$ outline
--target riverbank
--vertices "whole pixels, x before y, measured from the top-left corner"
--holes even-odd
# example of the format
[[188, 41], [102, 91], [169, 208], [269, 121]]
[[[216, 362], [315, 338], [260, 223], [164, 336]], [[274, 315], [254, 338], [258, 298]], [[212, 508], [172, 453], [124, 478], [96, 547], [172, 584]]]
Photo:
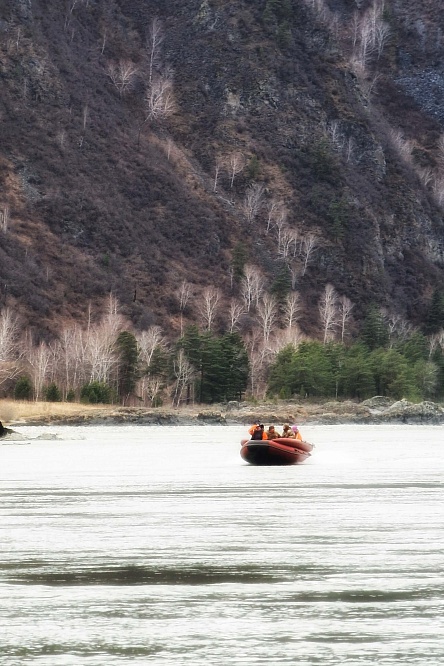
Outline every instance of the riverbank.
[[298, 423], [302, 425], [333, 424], [384, 424], [395, 423], [439, 425], [444, 423], [444, 410], [441, 405], [431, 402], [411, 403], [405, 400], [395, 401], [379, 396], [360, 403], [349, 401], [333, 401], [318, 403], [299, 401], [284, 401], [254, 405], [244, 402], [229, 402], [229, 404], [208, 406], [196, 405], [184, 406], [176, 409], [164, 407], [154, 408], [126, 407], [111, 405], [96, 406], [73, 403], [42, 403], [7, 401], [0, 401], [0, 420], [6, 425], [13, 428], [32, 425], [108, 425], [124, 424], [181, 425], [216, 424], [225, 425], [242, 424], [246, 425], [258, 420], [268, 424]]

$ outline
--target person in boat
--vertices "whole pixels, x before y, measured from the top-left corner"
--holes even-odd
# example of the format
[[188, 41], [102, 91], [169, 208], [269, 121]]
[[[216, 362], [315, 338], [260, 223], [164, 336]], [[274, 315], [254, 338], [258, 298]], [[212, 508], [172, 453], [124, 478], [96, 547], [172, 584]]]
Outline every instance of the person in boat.
[[253, 423], [248, 430], [248, 431], [251, 436], [260, 426], [260, 421], [257, 421]]
[[250, 427], [249, 432], [250, 436], [252, 440], [262, 440], [267, 438], [265, 433], [264, 430], [264, 424], [260, 424], [259, 422]]
[[276, 432], [275, 426], [271, 425], [270, 425], [266, 432], [267, 439], [269, 440], [273, 440], [281, 437], [281, 435], [277, 430]]
[[294, 438], [299, 441], [303, 441], [303, 438], [299, 430], [299, 428], [296, 424], [291, 427], [291, 429], [294, 434]]
[[251, 437], [252, 437], [254, 433], [258, 431], [260, 428], [260, 422], [258, 421], [254, 423], [249, 427], [248, 432], [250, 436]]
[[295, 439], [295, 432], [291, 429], [289, 424], [284, 424], [283, 429], [282, 437], [287, 438]]

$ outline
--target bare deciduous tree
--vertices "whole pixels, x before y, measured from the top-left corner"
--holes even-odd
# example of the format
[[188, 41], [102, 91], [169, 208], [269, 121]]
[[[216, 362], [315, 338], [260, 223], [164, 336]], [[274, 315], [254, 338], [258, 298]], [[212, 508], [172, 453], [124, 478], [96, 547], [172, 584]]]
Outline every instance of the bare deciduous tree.
[[361, 78], [360, 83], [361, 90], [363, 94], [367, 100], [371, 100], [373, 94], [376, 90], [379, 81], [381, 80], [382, 76], [380, 73], [376, 73], [372, 76], [368, 76], [365, 78]]
[[241, 281], [241, 293], [248, 311], [250, 310], [252, 305], [257, 303], [264, 289], [265, 280], [259, 268], [250, 264], [246, 264], [244, 268], [244, 275]]
[[148, 83], [150, 87], [153, 81], [153, 73], [155, 68], [161, 66], [161, 47], [164, 40], [164, 35], [162, 23], [156, 16], [150, 26], [148, 38], [149, 66], [149, 72]]
[[86, 104], [83, 106], [82, 113], [82, 120], [83, 130], [85, 130], [88, 122], [89, 116], [89, 109], [88, 104]]
[[59, 382], [65, 396], [69, 390], [78, 390], [87, 379], [85, 371], [84, 354], [84, 332], [78, 325], [68, 328], [63, 328], [56, 345], [54, 354], [56, 359], [59, 372]]
[[116, 338], [124, 326], [124, 320], [122, 316], [119, 312], [120, 308], [118, 300], [111, 292], [108, 297], [108, 301], [106, 310], [101, 322], [105, 326], [109, 336]]
[[264, 193], [264, 185], [255, 183], [250, 185], [246, 192], [243, 204], [243, 210], [248, 224], [251, 224], [255, 219], [259, 213], [263, 203]]
[[285, 225], [279, 230], [278, 237], [278, 245], [277, 252], [286, 260], [290, 255], [292, 248], [294, 253], [296, 252], [298, 235], [298, 231], [292, 229]]
[[303, 259], [302, 277], [306, 272], [308, 266], [314, 254], [317, 249], [319, 242], [318, 235], [312, 232], [310, 232], [304, 236], [301, 241], [301, 252]]
[[153, 407], [155, 401], [162, 389], [164, 385], [162, 378], [158, 376], [146, 375], [139, 380], [137, 388], [138, 394], [142, 399], [145, 404], [147, 399], [148, 399]]
[[265, 377], [266, 371], [269, 365], [269, 352], [267, 347], [264, 343], [263, 333], [256, 327], [252, 331], [246, 340], [246, 347], [249, 359], [250, 369], [250, 388], [252, 396], [257, 397], [265, 397], [266, 385]]
[[359, 60], [363, 67], [367, 66], [371, 57], [375, 50], [375, 42], [373, 25], [370, 17], [364, 17], [364, 18], [360, 26], [360, 37]]
[[294, 325], [283, 329], [276, 330], [273, 336], [269, 341], [268, 345], [271, 352], [274, 355], [278, 354], [281, 350], [291, 344], [295, 349], [302, 341], [308, 339], [302, 333], [298, 325]]
[[390, 137], [392, 144], [399, 155], [403, 161], [410, 164], [412, 160], [412, 142], [404, 138], [401, 131], [393, 129], [390, 133]]
[[272, 198], [267, 205], [267, 221], [266, 232], [268, 233], [275, 223], [276, 218], [280, 216], [280, 210], [285, 207], [283, 201], [276, 198]]
[[181, 283], [179, 290], [179, 296], [180, 318], [180, 333], [182, 337], [183, 331], [183, 314], [191, 295], [191, 285], [187, 282], [183, 280]]
[[57, 139], [61, 148], [63, 149], [65, 147], [66, 135], [66, 130], [62, 128], [57, 134]]
[[425, 167], [427, 168], [418, 168], [417, 171], [419, 177], [421, 181], [426, 188], [432, 184], [434, 180], [435, 176], [432, 169], [429, 167]]
[[[271, 225], [276, 229], [276, 235], [277, 239], [278, 247], [279, 248], [281, 244], [281, 235], [282, 231], [287, 225], [287, 221], [289, 212], [287, 208], [283, 202], [279, 202], [281, 203], [274, 209], [271, 221]], [[268, 224], [267, 227], [268, 230]]]
[[213, 188], [213, 192], [217, 192], [217, 188], [220, 171], [223, 166], [223, 159], [219, 157], [216, 157], [215, 166], [215, 172]]
[[173, 82], [171, 69], [161, 74], [155, 75], [147, 93], [146, 100], [148, 112], [146, 120], [153, 120], [164, 119], [168, 117], [173, 113], [174, 108]]
[[371, 59], [376, 56], [379, 61], [384, 48], [390, 36], [390, 29], [387, 23], [383, 19], [383, 3], [375, 0], [360, 20], [358, 13], [355, 13], [353, 19], [353, 36], [352, 40], [354, 53], [354, 60], [363, 75]]
[[340, 130], [340, 126], [339, 121], [335, 120], [328, 124], [328, 133], [330, 137], [331, 141], [335, 148], [341, 151], [343, 147], [344, 143], [344, 138]]
[[109, 77], [121, 96], [130, 91], [134, 86], [138, 70], [134, 64], [128, 60], [121, 60], [117, 63], [108, 63], [107, 69], [107, 73]]
[[237, 151], [232, 153], [226, 158], [225, 162], [228, 172], [230, 180], [230, 188], [233, 187], [235, 176], [242, 172], [246, 164], [244, 155], [240, 152]]
[[287, 266], [289, 270], [291, 278], [291, 286], [292, 290], [296, 290], [297, 280], [298, 276], [301, 269], [300, 261], [293, 258], [289, 261], [287, 262]]
[[235, 299], [231, 299], [229, 309], [229, 332], [231, 333], [237, 328], [242, 317], [246, 312], [245, 308], [244, 308], [243, 304]]
[[89, 371], [88, 382], [99, 381], [99, 382], [108, 383], [112, 372], [118, 361], [117, 354], [114, 348], [115, 337], [110, 335], [109, 331], [105, 325], [91, 327], [85, 336], [84, 354], [86, 365]]
[[171, 155], [175, 148], [175, 144], [171, 137], [168, 137], [166, 144], [167, 152], [167, 158], [169, 162], [170, 160]]
[[193, 380], [195, 371], [193, 367], [186, 357], [184, 351], [180, 350], [177, 357], [173, 363], [173, 373], [176, 381], [172, 400], [173, 406], [177, 407], [180, 403], [184, 389], [188, 386], [190, 386]]
[[160, 326], [155, 325], [135, 335], [139, 349], [139, 357], [144, 365], [146, 370], [149, 368], [155, 350], [160, 347], [165, 347], [166, 342]]
[[264, 359], [264, 354], [262, 350], [254, 350], [249, 353], [250, 379], [250, 390], [253, 397], [261, 398], [265, 397], [266, 389], [265, 371], [268, 366]]
[[199, 313], [203, 321], [205, 327], [209, 332], [214, 324], [214, 320], [218, 310], [222, 293], [221, 293], [220, 289], [210, 286], [204, 289], [202, 293], [198, 308]]
[[437, 333], [432, 335], [428, 338], [429, 348], [429, 357], [432, 356], [436, 349], [440, 348], [442, 351], [444, 348], [444, 329], [442, 329]]
[[347, 324], [351, 316], [351, 312], [354, 306], [350, 299], [347, 296], [343, 295], [338, 299], [338, 305], [339, 319], [341, 331], [341, 341], [344, 342], [345, 333]]
[[433, 182], [432, 189], [433, 194], [436, 201], [439, 206], [444, 206], [444, 177], [436, 177]]
[[353, 137], [349, 136], [346, 142], [345, 150], [346, 160], [348, 163], [352, 160], [354, 152], [355, 145]]
[[416, 330], [414, 326], [404, 317], [401, 314], [388, 311], [384, 309], [382, 311], [383, 318], [388, 330], [390, 342], [391, 346], [395, 340], [406, 341]]
[[391, 35], [391, 30], [387, 23], [382, 21], [378, 21], [375, 28], [375, 33], [376, 49], [378, 60], [379, 60], [382, 54], [383, 50], [387, 43]]
[[155, 350], [166, 348], [166, 341], [164, 337], [160, 326], [150, 326], [147, 330], [143, 331], [135, 336], [137, 341], [139, 354], [139, 359], [142, 365], [141, 369], [143, 374], [138, 383], [138, 393], [144, 402], [148, 399], [152, 404], [163, 387], [164, 379], [158, 374], [150, 373], [150, 366]]
[[3, 233], [7, 233], [8, 229], [10, 216], [10, 212], [9, 205], [5, 204], [7, 205], [4, 205], [2, 210], [0, 210], [0, 225], [3, 232]]
[[42, 342], [37, 347], [29, 345], [25, 354], [26, 359], [29, 365], [29, 373], [31, 376], [34, 388], [35, 401], [41, 400], [44, 385], [47, 383], [50, 371], [51, 364], [53, 361], [53, 353], [51, 348]]
[[355, 51], [357, 45], [359, 33], [360, 19], [359, 12], [355, 10], [353, 14], [352, 21], [352, 41], [353, 51]]
[[324, 344], [333, 338], [334, 332], [338, 325], [338, 299], [337, 294], [334, 288], [331, 284], [327, 284], [319, 304], [319, 313], [323, 329], [323, 340]]
[[108, 383], [112, 370], [116, 367], [118, 360], [118, 356], [115, 347], [115, 342], [119, 333], [123, 329], [124, 323], [123, 317], [118, 313], [118, 303], [114, 296], [110, 293], [108, 309], [101, 321], [96, 325], [89, 324], [84, 336], [84, 350], [83, 352], [89, 374], [88, 381], [97, 381]]
[[290, 328], [295, 325], [301, 316], [301, 312], [302, 308], [300, 296], [298, 292], [295, 291], [288, 293], [285, 299], [283, 311], [284, 317], [284, 323]]
[[257, 307], [257, 318], [262, 330], [264, 341], [267, 342], [275, 324], [276, 324], [278, 317], [278, 305], [276, 299], [271, 294], [264, 294], [260, 300]]
[[107, 32], [106, 27], [103, 32], [102, 37], [101, 54], [103, 55], [105, 49], [107, 36]]
[[17, 341], [19, 329], [19, 322], [17, 317], [10, 308], [4, 308], [0, 313], [0, 386], [9, 379], [13, 379], [18, 373], [20, 368], [17, 362], [19, 354], [18, 355]]

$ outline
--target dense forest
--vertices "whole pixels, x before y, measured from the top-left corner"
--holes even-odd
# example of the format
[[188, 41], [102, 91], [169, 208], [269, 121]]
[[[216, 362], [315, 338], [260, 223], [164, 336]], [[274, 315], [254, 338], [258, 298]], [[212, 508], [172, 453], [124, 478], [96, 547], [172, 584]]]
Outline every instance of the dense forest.
[[302, 336], [296, 323], [291, 324], [278, 335], [264, 324], [255, 326], [255, 335], [241, 337], [234, 320], [231, 328], [222, 334], [194, 325], [186, 326], [180, 337], [174, 340], [165, 336], [160, 326], [152, 326], [140, 332], [129, 330], [128, 322], [119, 314], [117, 301], [110, 296], [107, 315], [96, 321], [91, 311], [86, 326], [77, 325], [63, 330], [58, 339], [50, 343], [33, 344], [29, 334], [19, 335], [18, 320], [10, 310], [0, 312], [0, 346], [3, 356], [0, 366], [0, 385], [2, 393], [22, 400], [77, 401], [88, 403], [121, 403], [126, 405], [159, 407], [165, 404], [224, 403], [234, 400], [276, 398], [320, 399], [327, 398], [362, 400], [376, 394], [397, 399], [406, 398], [417, 401], [427, 399], [442, 400], [444, 396], [444, 334], [439, 324], [444, 308], [444, 302], [439, 299], [427, 322], [431, 334], [427, 335], [412, 327], [400, 327], [399, 322], [386, 319], [377, 307], [372, 308], [365, 319], [357, 340], [347, 336], [346, 317], [342, 319], [341, 340], [333, 334], [339, 325], [337, 320], [325, 332], [323, 341]]
[[[0, 391], [9, 395], [71, 399], [144, 402], [195, 400], [208, 402], [268, 395], [359, 397], [375, 392], [422, 397], [442, 396], [441, 354], [444, 324], [444, 136], [443, 17], [438, 1], [352, 0], [93, 0], [3, 0], [0, 11]], [[378, 348], [404, 380], [380, 379]], [[315, 383], [302, 380], [301, 364], [324, 367]], [[354, 363], [365, 369], [360, 383], [345, 373]]]

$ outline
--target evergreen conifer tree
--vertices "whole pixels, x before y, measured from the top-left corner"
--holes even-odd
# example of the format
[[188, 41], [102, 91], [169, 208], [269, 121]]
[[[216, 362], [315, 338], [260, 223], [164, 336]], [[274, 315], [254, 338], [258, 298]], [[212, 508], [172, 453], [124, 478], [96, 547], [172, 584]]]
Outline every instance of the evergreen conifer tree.
[[372, 304], [369, 309], [362, 326], [361, 333], [361, 338], [362, 340], [370, 350], [376, 349], [379, 347], [385, 347], [389, 341], [389, 335], [388, 330], [381, 313], [377, 305]]
[[436, 288], [433, 293], [430, 305], [426, 314], [424, 329], [425, 334], [428, 335], [436, 333], [444, 327], [444, 295], [442, 291]]
[[31, 381], [28, 376], [21, 376], [17, 381], [14, 390], [14, 398], [18, 400], [29, 400], [32, 398], [33, 390], [33, 386]]
[[120, 398], [124, 400], [128, 396], [133, 393], [137, 379], [138, 359], [138, 350], [137, 341], [134, 335], [128, 331], [122, 331], [117, 338], [116, 345], [119, 355], [118, 393]]

